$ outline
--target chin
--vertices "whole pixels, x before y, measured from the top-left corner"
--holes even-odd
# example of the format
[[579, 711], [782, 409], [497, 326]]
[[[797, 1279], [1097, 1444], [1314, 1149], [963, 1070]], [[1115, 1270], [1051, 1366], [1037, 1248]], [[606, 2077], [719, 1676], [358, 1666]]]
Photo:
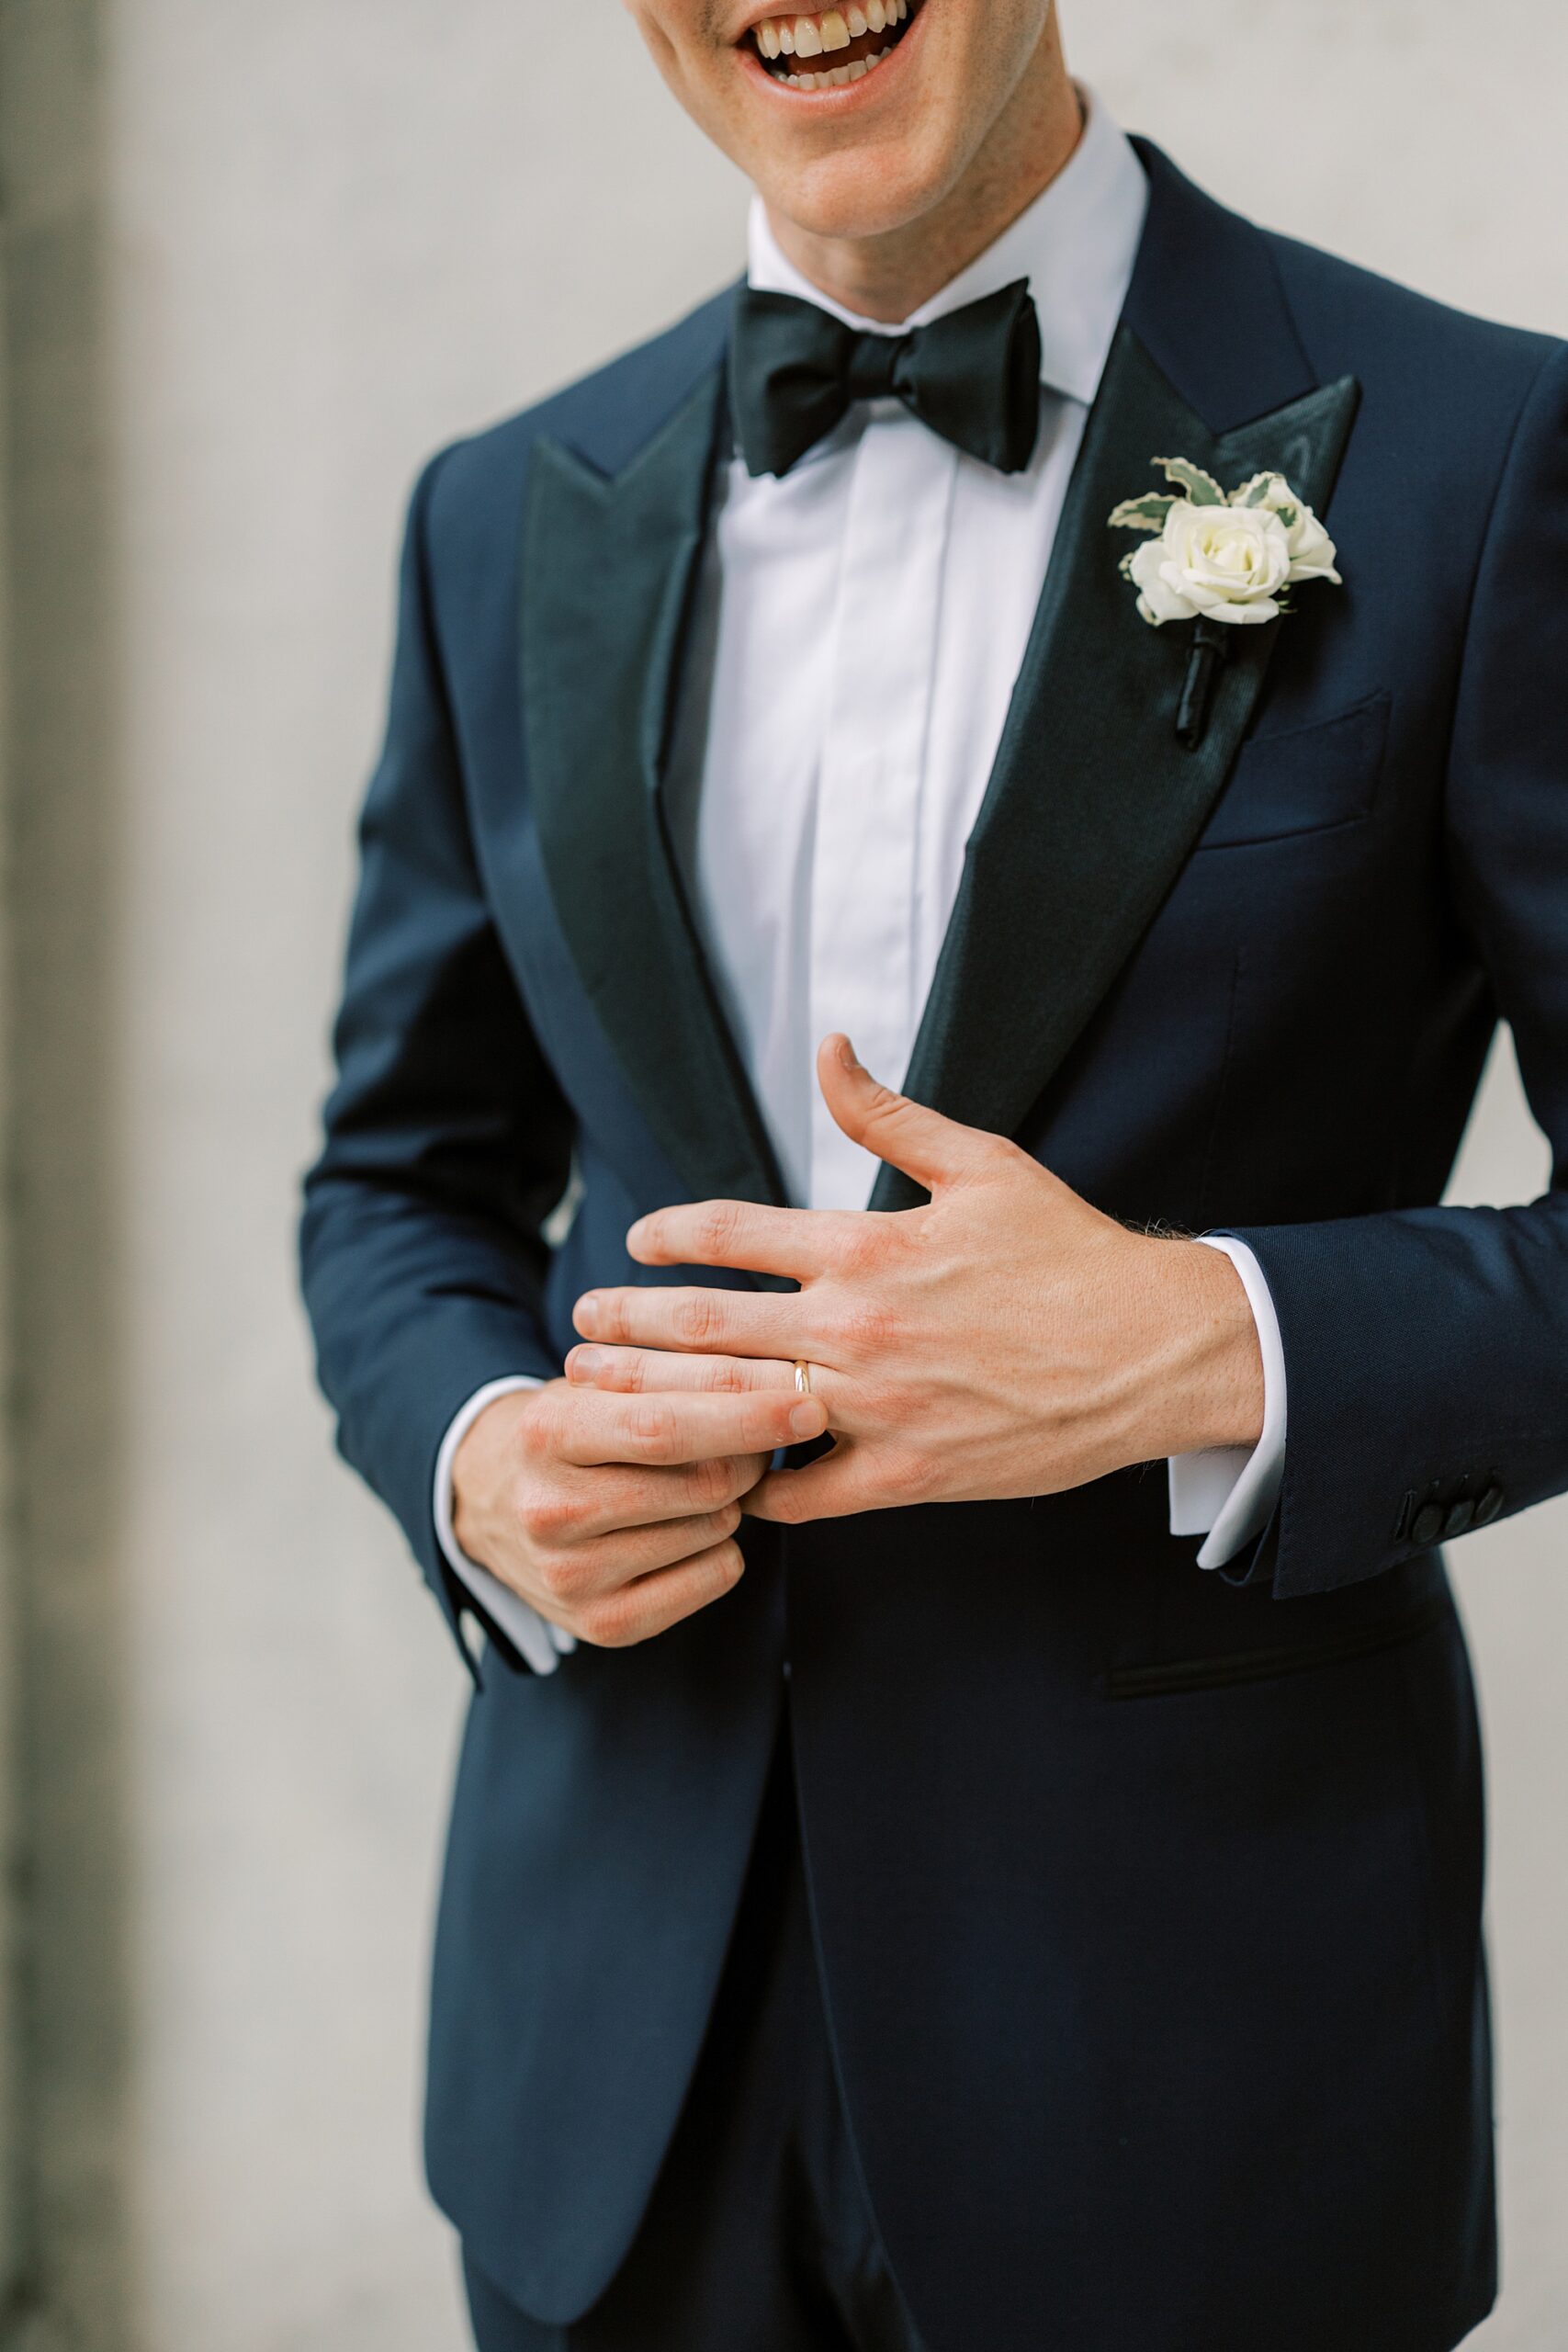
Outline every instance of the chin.
[[766, 199], [811, 234], [855, 239], [886, 233], [917, 220], [955, 185], [984, 132], [995, 96], [988, 85], [1000, 62], [990, 43], [977, 40], [974, 0], [885, 0], [871, 20], [877, 28], [843, 37], [867, 19], [863, 9], [831, 10], [792, 23], [819, 27], [822, 50], [771, 55], [783, 17], [758, 17], [728, 52], [729, 96], [742, 136], [729, 145]]
[[774, 0], [627, 0], [678, 100], [761, 192], [769, 206], [814, 238], [857, 241], [887, 236], [917, 222], [953, 192], [981, 152], [1045, 43], [1054, 23], [1053, 0], [861, 0], [805, 14], [786, 14]]
[[929, 140], [921, 138], [904, 146], [888, 144], [825, 158], [797, 170], [758, 175], [757, 183], [769, 205], [811, 236], [855, 241], [869, 240], [897, 232], [929, 213], [962, 174], [963, 156], [931, 152]]

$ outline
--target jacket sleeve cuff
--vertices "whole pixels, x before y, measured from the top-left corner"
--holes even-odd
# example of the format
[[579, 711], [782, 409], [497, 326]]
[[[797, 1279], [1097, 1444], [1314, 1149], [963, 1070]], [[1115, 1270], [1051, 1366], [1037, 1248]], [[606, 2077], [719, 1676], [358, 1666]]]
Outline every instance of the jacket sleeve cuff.
[[1202, 1242], [1230, 1258], [1245, 1287], [1258, 1331], [1264, 1374], [1264, 1418], [1261, 1434], [1254, 1448], [1213, 1448], [1168, 1459], [1170, 1532], [1175, 1536], [1204, 1535], [1197, 1564], [1204, 1570], [1224, 1567], [1259, 1537], [1274, 1512], [1284, 1474], [1287, 1415], [1287, 1389], [1282, 1340], [1270, 1290], [1255, 1254], [1247, 1245], [1230, 1236], [1201, 1236]]
[[454, 1526], [453, 1464], [468, 1430], [490, 1404], [505, 1396], [541, 1386], [540, 1379], [533, 1375], [511, 1374], [487, 1382], [466, 1401], [449, 1423], [437, 1454], [434, 1486], [433, 1509], [436, 1536], [445, 1560], [476, 1603], [485, 1623], [502, 1632], [523, 1661], [535, 1674], [547, 1675], [556, 1672], [561, 1657], [576, 1649], [575, 1636], [547, 1622], [491, 1572], [467, 1556], [457, 1543]]

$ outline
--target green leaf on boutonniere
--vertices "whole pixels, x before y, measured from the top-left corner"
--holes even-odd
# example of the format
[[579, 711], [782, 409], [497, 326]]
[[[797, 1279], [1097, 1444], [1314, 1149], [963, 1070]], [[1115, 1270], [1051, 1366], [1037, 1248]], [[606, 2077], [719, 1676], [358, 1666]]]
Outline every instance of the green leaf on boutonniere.
[[1202, 469], [1186, 459], [1156, 458], [1153, 462], [1172, 481], [1177, 483], [1193, 505], [1202, 507], [1225, 505], [1229, 503], [1219, 482]]
[[1255, 510], [1271, 505], [1287, 531], [1293, 530], [1300, 517], [1300, 504], [1293, 500], [1285, 478], [1275, 471], [1269, 470], [1259, 473], [1231, 494], [1229, 503], [1233, 505]]
[[1156, 532], [1161, 531], [1171, 510], [1179, 502], [1173, 494], [1152, 492], [1141, 498], [1124, 501], [1116, 507], [1110, 518], [1111, 527], [1143, 529]]

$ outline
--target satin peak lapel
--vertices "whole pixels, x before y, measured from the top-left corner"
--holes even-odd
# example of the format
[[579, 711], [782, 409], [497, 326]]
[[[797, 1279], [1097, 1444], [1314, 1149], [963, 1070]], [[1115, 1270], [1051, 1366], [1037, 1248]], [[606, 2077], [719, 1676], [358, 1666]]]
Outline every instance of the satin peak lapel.
[[580, 974], [644, 1118], [694, 1197], [784, 1198], [773, 1154], [710, 980], [669, 842], [659, 793], [692, 591], [701, 554], [722, 397], [722, 370], [714, 368], [622, 472], [608, 478], [558, 441], [541, 440], [531, 459], [525, 520], [522, 611], [523, 704], [526, 761], [542, 854], [558, 916]]
[[[1176, 879], [1232, 771], [1264, 680], [1278, 628], [1309, 627], [1306, 617], [1232, 632], [1239, 641], [1219, 674], [1206, 732], [1195, 749], [1182, 748], [1175, 730], [1191, 632], [1175, 624], [1156, 631], [1137, 616], [1134, 594], [1118, 569], [1128, 537], [1108, 527], [1112, 507], [1153, 483], [1156, 456], [1189, 457], [1231, 487], [1259, 469], [1278, 469], [1319, 513], [1327, 505], [1359, 396], [1353, 379], [1329, 385], [1223, 435], [1213, 433], [1175, 390], [1134, 331], [1122, 325], [1088, 426], [1037, 614], [906, 1080], [906, 1092], [960, 1122], [1010, 1136], [1018, 1131], [1134, 952]], [[883, 1168], [871, 1205], [906, 1207], [925, 1195], [898, 1171]]]

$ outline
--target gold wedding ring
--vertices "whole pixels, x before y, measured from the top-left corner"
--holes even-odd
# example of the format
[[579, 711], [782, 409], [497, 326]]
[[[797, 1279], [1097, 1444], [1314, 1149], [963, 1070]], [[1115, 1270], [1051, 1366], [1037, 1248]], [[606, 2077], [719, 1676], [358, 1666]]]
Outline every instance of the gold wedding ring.
[[805, 1360], [795, 1360], [794, 1366], [795, 1385], [798, 1395], [809, 1397], [813, 1395], [810, 1363]]

